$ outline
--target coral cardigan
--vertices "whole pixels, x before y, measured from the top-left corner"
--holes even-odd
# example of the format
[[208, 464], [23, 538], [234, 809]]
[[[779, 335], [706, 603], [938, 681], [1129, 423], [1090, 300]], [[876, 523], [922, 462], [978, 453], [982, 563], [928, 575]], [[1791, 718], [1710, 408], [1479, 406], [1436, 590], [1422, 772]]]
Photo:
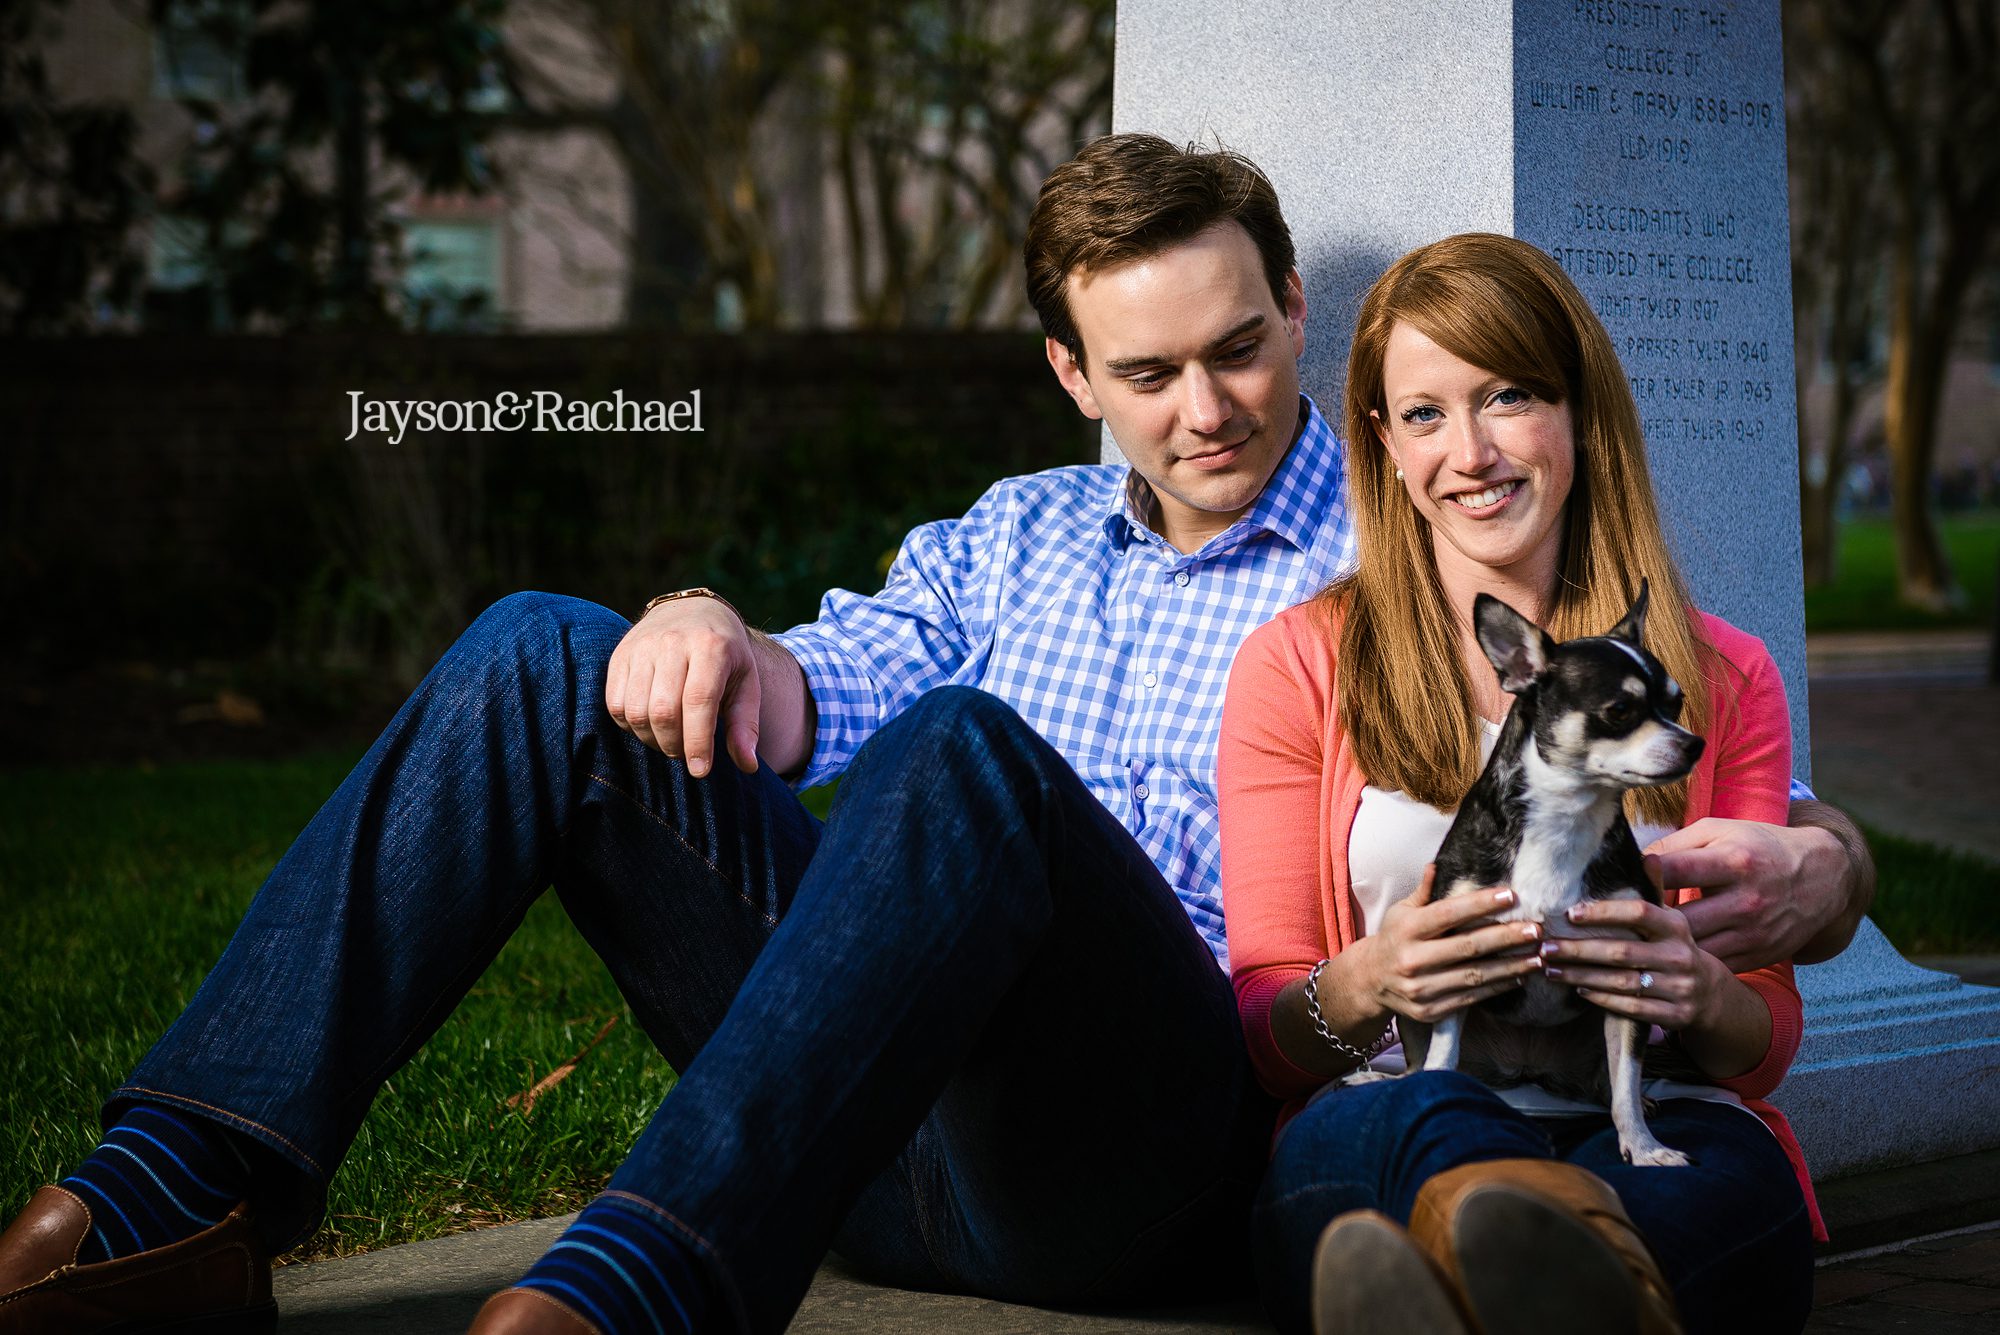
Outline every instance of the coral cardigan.
[[[1249, 1051], [1263, 1087], [1288, 1103], [1287, 1118], [1326, 1080], [1293, 1064], [1280, 1051], [1272, 1034], [1271, 1007], [1280, 989], [1356, 939], [1362, 924], [1350, 888], [1347, 845], [1366, 780], [1335, 711], [1338, 630], [1334, 616], [1317, 600], [1285, 612], [1246, 639], [1230, 673], [1219, 748], [1218, 780], [1222, 837], [1222, 881], [1232, 979]], [[1704, 612], [1700, 623], [1727, 667], [1708, 682], [1713, 709], [1707, 745], [1690, 780], [1686, 821], [1712, 816], [1783, 823], [1787, 820], [1791, 726], [1781, 677], [1761, 641]], [[1784, 1077], [1802, 1038], [1802, 1005], [1789, 962], [1737, 975], [1767, 1002], [1771, 1017], [1771, 1046], [1754, 1070], [1712, 1083], [1735, 1092], [1774, 1132], [1797, 1173], [1817, 1238], [1826, 1236], [1800, 1146], [1783, 1114], [1765, 1100]], [[1669, 899], [1682, 903], [1699, 893], [1688, 889]]]

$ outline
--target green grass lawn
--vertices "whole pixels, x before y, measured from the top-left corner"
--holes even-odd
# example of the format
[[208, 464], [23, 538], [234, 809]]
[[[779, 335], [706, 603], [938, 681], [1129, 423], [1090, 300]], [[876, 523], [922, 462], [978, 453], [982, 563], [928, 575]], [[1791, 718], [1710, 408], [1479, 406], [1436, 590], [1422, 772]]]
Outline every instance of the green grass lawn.
[[1976, 856], [1869, 829], [1864, 830], [1877, 862], [1879, 881], [1871, 918], [1905, 955], [2000, 952], [2000, 865]]
[[[0, 975], [10, 986], [0, 1043], [0, 1214], [11, 1218], [37, 1186], [70, 1169], [95, 1143], [97, 1107], [191, 997], [275, 860], [354, 762], [344, 755], [285, 762], [0, 773], [0, 898], [7, 930], [0, 937]], [[438, 1035], [384, 1089], [333, 1185], [328, 1219], [299, 1256], [342, 1254], [494, 1222], [576, 1209], [601, 1188], [673, 1083], [674, 1073], [636, 1026], [605, 970], [570, 925], [551, 893], [535, 904], [520, 931]], [[610, 1033], [524, 1115], [505, 1102], [577, 1055], [610, 1022]]]
[[1889, 629], [1931, 629], [1990, 626], [1994, 617], [1996, 562], [2000, 562], [2000, 513], [1983, 511], [1943, 516], [1940, 527], [1958, 579], [1968, 595], [1964, 609], [1942, 617], [1897, 603], [1893, 533], [1887, 518], [1853, 518], [1840, 525], [1835, 582], [1823, 588], [1808, 591], [1804, 600], [1808, 632]]
[[[278, 762], [0, 772], [0, 903], [8, 929], [0, 938], [0, 975], [11, 983], [0, 1047], [0, 1217], [12, 1217], [36, 1186], [62, 1175], [95, 1145], [97, 1106], [177, 1014], [213, 962], [271, 865], [352, 764], [351, 755]], [[574, 1210], [600, 1189], [674, 1081], [674, 1074], [636, 1027], [607, 975], [550, 896], [544, 896], [467, 1000], [415, 1060], [385, 1087], [334, 1181], [327, 1222], [294, 1258], [344, 1254], [489, 1223]], [[1903, 840], [1876, 838], [1883, 875], [1876, 920], [1905, 952], [2000, 949], [2000, 868]], [[608, 1022], [611, 1031], [524, 1115], [506, 1103], [582, 1051]], [[819, 790], [810, 803], [823, 812], [829, 790]]]

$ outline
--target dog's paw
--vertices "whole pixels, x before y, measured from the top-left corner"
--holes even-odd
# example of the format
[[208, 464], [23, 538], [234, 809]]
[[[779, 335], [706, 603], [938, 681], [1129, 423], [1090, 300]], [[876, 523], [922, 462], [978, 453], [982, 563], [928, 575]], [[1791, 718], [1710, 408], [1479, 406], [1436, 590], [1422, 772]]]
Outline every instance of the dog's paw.
[[1686, 1154], [1655, 1142], [1650, 1145], [1629, 1146], [1621, 1144], [1621, 1151], [1625, 1159], [1636, 1166], [1659, 1167], [1674, 1167], [1689, 1166], [1692, 1161]]

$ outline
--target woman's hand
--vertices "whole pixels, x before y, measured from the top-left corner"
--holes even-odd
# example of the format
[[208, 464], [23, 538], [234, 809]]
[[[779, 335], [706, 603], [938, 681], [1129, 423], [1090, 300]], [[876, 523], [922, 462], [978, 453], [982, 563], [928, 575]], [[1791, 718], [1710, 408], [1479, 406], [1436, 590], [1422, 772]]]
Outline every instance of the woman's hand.
[[1433, 1023], [1476, 1002], [1517, 988], [1543, 965], [1533, 945], [1542, 937], [1540, 925], [1528, 921], [1471, 925], [1513, 906], [1515, 899], [1511, 889], [1482, 890], [1433, 901], [1436, 867], [1428, 864], [1417, 892], [1387, 909], [1379, 926], [1358, 944], [1367, 951], [1367, 981], [1377, 1005], [1420, 1022]]
[[1715, 1026], [1726, 989], [1742, 986], [1726, 965], [1695, 942], [1689, 921], [1683, 913], [1635, 898], [1587, 900], [1572, 907], [1567, 918], [1579, 926], [1624, 928], [1637, 934], [1637, 940], [1614, 937], [1552, 937], [1542, 947], [1545, 976], [1574, 986], [1580, 997], [1606, 1010], [1673, 1031], [1700, 1031]]

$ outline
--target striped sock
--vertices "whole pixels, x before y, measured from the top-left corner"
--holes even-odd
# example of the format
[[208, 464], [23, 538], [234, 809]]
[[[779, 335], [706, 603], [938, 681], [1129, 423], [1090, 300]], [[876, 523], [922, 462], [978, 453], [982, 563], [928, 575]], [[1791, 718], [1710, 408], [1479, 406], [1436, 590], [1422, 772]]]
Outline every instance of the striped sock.
[[90, 1212], [93, 1226], [80, 1247], [78, 1261], [87, 1264], [128, 1256], [188, 1238], [220, 1221], [247, 1192], [249, 1168], [224, 1129], [199, 1117], [147, 1104], [131, 1108], [106, 1134], [101, 1144], [61, 1185], [82, 1200]]
[[694, 1330], [706, 1310], [706, 1282], [690, 1249], [653, 1219], [634, 1210], [610, 1204], [602, 1197], [590, 1203], [515, 1287], [539, 1290], [594, 1322], [607, 1335], [673, 1335]]

